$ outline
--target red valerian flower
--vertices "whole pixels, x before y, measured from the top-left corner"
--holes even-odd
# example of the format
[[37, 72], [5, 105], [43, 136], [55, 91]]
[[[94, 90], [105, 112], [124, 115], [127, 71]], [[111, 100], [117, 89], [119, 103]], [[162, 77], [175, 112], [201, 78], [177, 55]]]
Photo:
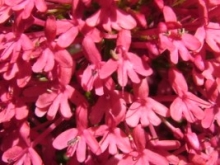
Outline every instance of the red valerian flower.
[[101, 56], [94, 43], [90, 37], [84, 37], [84, 38], [82, 42], [82, 46], [85, 52], [85, 55], [87, 58], [92, 64], [88, 65], [86, 69], [83, 72], [81, 82], [82, 87], [87, 91], [91, 91], [94, 87], [96, 95], [103, 95], [104, 93], [104, 88], [106, 81], [107, 80], [104, 80], [100, 79], [100, 73], [99, 75], [100, 70], [104, 63], [104, 62], [101, 61]]
[[131, 32], [127, 30], [121, 30], [119, 34], [117, 41], [117, 46], [116, 50], [119, 52], [112, 51], [113, 59], [109, 59], [103, 66], [100, 71], [100, 78], [104, 79], [108, 77], [114, 72], [117, 70], [118, 78], [118, 83], [123, 87], [127, 86], [128, 78], [129, 77], [133, 83], [139, 83], [140, 79], [139, 75], [146, 76], [148, 76], [152, 74], [152, 69], [147, 66], [144, 64], [142, 59], [134, 53], [128, 52], [131, 42]]
[[13, 117], [17, 120], [24, 120], [28, 115], [29, 110], [27, 106], [24, 103], [22, 99], [18, 99], [18, 93], [20, 92], [16, 92], [20, 89], [15, 85], [11, 84], [8, 85], [3, 82], [1, 82], [0, 97], [0, 123], [9, 122], [11, 121]]
[[[170, 61], [174, 63], [175, 64], [177, 64], [178, 60], [178, 58], [179, 54], [181, 58], [185, 61], [193, 60], [193, 58], [191, 55], [190, 51], [198, 51], [201, 46], [201, 44], [197, 38], [190, 34], [184, 31], [181, 31], [177, 29], [175, 30], [171, 30], [167, 29], [168, 33], [163, 33], [159, 34], [160, 42], [160, 46], [162, 49], [166, 49], [170, 51]], [[164, 5], [163, 12], [165, 19], [165, 21], [168, 22], [177, 23], [177, 18], [174, 12], [171, 7], [165, 6]]]
[[98, 100], [94, 106], [91, 109], [90, 117], [89, 118], [92, 124], [98, 124], [102, 119], [105, 114], [105, 120], [108, 116], [110, 112], [118, 122], [114, 124], [116, 125], [122, 121], [124, 119], [126, 110], [126, 102], [120, 95], [119, 91], [115, 90], [111, 90], [105, 89], [105, 91], [104, 95], [100, 96]]
[[[14, 145], [8, 149], [4, 152], [2, 156], [2, 160], [6, 163], [10, 164], [23, 165], [30, 164], [37, 165], [41, 165], [42, 163], [42, 161], [40, 157], [33, 147], [30, 138], [30, 127], [28, 123], [26, 122], [25, 122], [20, 126], [18, 134], [15, 136], [18, 136], [13, 138], [14, 142], [10, 144]], [[18, 140], [15, 139], [17, 138]]]
[[142, 80], [141, 79], [141, 83], [133, 85], [134, 92], [136, 99], [136, 101], [132, 103], [128, 110], [126, 114], [126, 122], [129, 126], [134, 127], [138, 125], [139, 122], [139, 120], [142, 126], [147, 126], [150, 124], [155, 125], [155, 126], [160, 124], [161, 123], [161, 119], [157, 116], [160, 115], [166, 118], [169, 114], [168, 113], [168, 108], [163, 105], [160, 103], [154, 100], [148, 96], [149, 92], [149, 89], [148, 84], [146, 78]]
[[[117, 154], [119, 149], [121, 151], [124, 153], [128, 153], [131, 151], [131, 147], [128, 136], [119, 128], [118, 128], [114, 122], [115, 122], [112, 116], [109, 116], [108, 120], [106, 125], [102, 125], [98, 127], [95, 131], [95, 136], [102, 136], [102, 138], [99, 143], [102, 152], [105, 152], [108, 148], [108, 152], [113, 155]], [[116, 121], [117, 124], [120, 122]]]
[[1, 55], [0, 60], [1, 58], [0, 67], [0, 72], [4, 74], [3, 75], [4, 79], [9, 80], [15, 78], [19, 87], [24, 87], [29, 81], [31, 77], [31, 66], [28, 60], [24, 59], [25, 56], [29, 56], [32, 52], [33, 46], [33, 44], [26, 34], [20, 34], [20, 32], [17, 36], [16, 33], [11, 33], [11, 32], [4, 35], [2, 44], [0, 48]]
[[35, 114], [40, 117], [45, 116], [43, 115], [47, 114], [47, 118], [51, 120], [54, 119], [58, 111], [59, 111], [64, 118], [69, 118], [73, 115], [72, 114], [68, 100], [70, 100], [74, 103], [83, 102], [85, 101], [83, 100], [78, 96], [79, 94], [74, 88], [68, 85], [64, 86], [60, 85], [55, 85], [50, 88], [52, 89], [47, 89], [47, 92], [44, 93], [40, 95], [36, 102]]
[[118, 165], [125, 165], [130, 164], [141, 165], [146, 164], [144, 165], [156, 164], [160, 163], [160, 165], [167, 165], [169, 164], [165, 157], [162, 156], [155, 152], [151, 150], [146, 148], [146, 141], [145, 132], [141, 126], [142, 125], [137, 125], [134, 129], [132, 133], [132, 141], [134, 146], [134, 150], [133, 151], [128, 153], [129, 154], [125, 154], [121, 160], [120, 159]]
[[217, 121], [217, 123], [220, 127], [220, 105], [219, 107], [220, 101], [220, 97], [218, 89], [217, 78], [216, 81], [214, 81], [209, 79], [207, 80], [206, 81], [205, 86], [207, 91], [207, 95], [209, 99], [212, 104], [212, 105], [204, 110], [205, 115], [201, 123], [204, 129], [205, 128], [209, 128], [213, 125], [214, 121]]
[[91, 151], [95, 154], [99, 155], [101, 152], [101, 150], [97, 141], [94, 136], [92, 129], [88, 128], [87, 127], [87, 110], [85, 106], [83, 105], [79, 105], [76, 110], [76, 112], [77, 128], [72, 128], [65, 131], [58, 135], [53, 142], [53, 145], [55, 149], [61, 150], [65, 148], [67, 148], [67, 155], [68, 157], [72, 157], [76, 151], [76, 156], [78, 161], [80, 162], [84, 162], [86, 158], [86, 155], [87, 145]]
[[118, 31], [122, 30], [123, 29], [127, 29], [129, 30], [134, 28], [135, 26], [136, 28], [136, 22], [134, 18], [130, 15], [124, 11], [117, 8], [115, 4], [114, 0], [103, 1], [99, 0], [99, 3], [101, 7], [102, 8], [95, 13], [95, 14], [88, 18], [86, 20], [87, 25], [94, 27], [100, 24], [106, 31], [111, 32], [113, 28], [114, 29]]
[[219, 33], [220, 31], [220, 25], [219, 23], [209, 22], [210, 23], [206, 26], [202, 26], [198, 28], [196, 32], [196, 36], [203, 44], [205, 41], [211, 50], [219, 53], [220, 51], [219, 43], [220, 37]]
[[38, 154], [32, 147], [26, 148], [18, 146], [15, 146], [9, 149], [10, 150], [5, 151], [2, 157], [3, 161], [10, 164], [12, 163], [16, 164], [27, 165], [25, 164], [41, 165], [42, 163], [42, 161], [39, 155]]
[[38, 11], [43, 12], [44, 12], [48, 9], [47, 8], [46, 4], [44, 0], [18, 0], [14, 1], [10, 0], [4, 0], [4, 2], [5, 6], [9, 6], [7, 7], [11, 9], [9, 10], [16, 11], [21, 11], [22, 15], [22, 18], [25, 19], [26, 19], [31, 16], [32, 12], [32, 9], [33, 11], [34, 7], [36, 7]]
[[192, 123], [196, 121], [197, 120], [202, 120], [204, 117], [204, 111], [201, 109], [210, 107], [210, 103], [206, 101], [205, 101], [188, 91], [188, 87], [184, 77], [183, 76], [181, 72], [176, 69], [170, 69], [169, 72], [169, 79], [173, 89], [178, 95], [178, 96], [172, 103], [170, 107], [170, 114], [173, 119], [177, 121], [180, 121], [184, 115], [184, 118], [185, 116], [186, 120]]
[[[52, 74], [52, 76], [47, 76], [51, 79], [58, 79], [60, 83], [64, 85], [68, 84], [72, 76], [73, 72], [75, 68], [75, 63], [71, 57], [71, 56], [67, 50], [59, 47], [54, 41], [56, 37], [56, 30], [57, 30], [55, 17], [51, 16], [47, 19], [46, 23], [45, 32], [46, 40], [40, 39], [39, 38], [39, 42], [40, 46], [36, 48], [35, 57], [33, 58], [37, 58], [35, 63], [33, 64], [32, 69], [33, 71], [37, 73], [42, 72], [40, 73], [45, 72], [49, 74]], [[51, 72], [53, 71], [54, 75]]]

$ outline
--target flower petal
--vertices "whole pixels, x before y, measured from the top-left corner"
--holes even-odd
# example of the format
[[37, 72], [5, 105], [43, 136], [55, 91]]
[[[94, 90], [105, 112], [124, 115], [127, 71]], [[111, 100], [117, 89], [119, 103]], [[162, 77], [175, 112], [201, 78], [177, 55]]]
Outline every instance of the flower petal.
[[68, 142], [69, 142], [74, 139], [77, 135], [78, 134], [78, 130], [75, 128], [71, 128], [73, 129], [69, 129], [63, 132], [55, 138], [52, 145], [53, 145], [53, 147], [59, 150], [61, 150], [67, 147], [68, 147]]

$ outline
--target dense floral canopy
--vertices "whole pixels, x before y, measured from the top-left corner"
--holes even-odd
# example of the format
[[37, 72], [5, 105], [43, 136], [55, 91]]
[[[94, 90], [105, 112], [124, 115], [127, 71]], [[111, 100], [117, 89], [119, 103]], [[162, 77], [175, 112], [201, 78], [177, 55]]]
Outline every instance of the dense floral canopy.
[[220, 0], [215, 0], [0, 0], [0, 142], [0, 164], [29, 165], [111, 165], [115, 164], [122, 165], [220, 165], [220, 159]]

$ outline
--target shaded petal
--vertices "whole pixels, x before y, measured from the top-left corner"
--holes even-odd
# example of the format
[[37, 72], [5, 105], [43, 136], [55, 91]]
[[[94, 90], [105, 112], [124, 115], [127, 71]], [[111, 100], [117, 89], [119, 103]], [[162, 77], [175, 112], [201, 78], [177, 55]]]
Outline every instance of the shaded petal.
[[55, 64], [54, 58], [54, 54], [51, 50], [47, 48], [47, 50], [46, 48], [43, 52], [43, 55], [47, 57], [46, 63], [44, 67], [44, 71], [47, 72], [51, 71], [53, 68]]
[[39, 117], [43, 117], [47, 112], [47, 108], [40, 108], [36, 107], [35, 110], [35, 115]]
[[47, 117], [49, 120], [53, 120], [55, 117], [57, 113], [59, 108], [60, 108], [61, 98], [62, 100], [62, 96], [60, 93], [55, 99], [49, 108], [47, 113]]
[[177, 18], [176, 15], [171, 7], [167, 6], [164, 6], [163, 8], [163, 12], [164, 18], [166, 22], [177, 22]]
[[38, 108], [44, 108], [50, 105], [54, 100], [57, 96], [57, 94], [55, 93], [45, 93], [41, 95], [40, 95], [38, 99], [35, 104]]
[[148, 97], [147, 102], [149, 102], [149, 103], [152, 107], [153, 111], [160, 115], [164, 117], [167, 117], [168, 115], [168, 108], [162, 104], [150, 98], [149, 99]]
[[211, 126], [214, 121], [214, 109], [212, 108], [207, 108], [207, 110], [206, 108], [204, 112], [205, 116], [204, 114], [205, 117], [203, 119], [201, 123], [203, 128], [207, 128], [211, 127]]
[[149, 119], [149, 111], [150, 111], [152, 110], [147, 107], [148, 106], [143, 106], [139, 109], [141, 109], [139, 113], [140, 118], [140, 122], [143, 127], [144, 127], [148, 126], [150, 122]]
[[112, 134], [110, 135], [109, 135], [108, 139], [109, 137], [109, 153], [113, 155], [117, 154], [118, 151], [116, 143], [117, 143], [116, 140], [116, 136], [115, 138]]
[[199, 106], [194, 103], [196, 102], [190, 101], [187, 100], [187, 104], [186, 102], [188, 108], [193, 114], [197, 119], [202, 120], [205, 116], [204, 117], [204, 112], [201, 108], [197, 107]]
[[161, 122], [161, 120], [152, 110], [148, 110], [148, 118], [151, 124], [155, 125], [153, 126], [158, 126]]
[[123, 10], [117, 9], [116, 12], [117, 21], [119, 25], [120, 26], [125, 29], [129, 29], [128, 30], [135, 28], [137, 25], [137, 24], [134, 18], [130, 15], [124, 12]]
[[149, 88], [148, 83], [146, 78], [142, 79], [140, 83], [136, 84], [133, 84], [133, 88], [135, 96], [140, 98], [141, 99], [145, 100], [146, 99], [147, 99], [149, 92]]
[[140, 57], [133, 53], [128, 52], [127, 55], [129, 59], [129, 60], [133, 65], [134, 70], [139, 74], [143, 76], [148, 76], [152, 74], [153, 73], [152, 69], [148, 67], [145, 65], [144, 65], [143, 61]]
[[130, 30], [121, 30], [118, 34], [117, 42], [116, 45], [119, 46], [123, 46], [123, 48], [127, 51], [129, 50], [131, 42], [131, 34]]
[[55, 39], [56, 35], [56, 28], [57, 30], [56, 24], [56, 20], [55, 16], [51, 15], [50, 14], [47, 18], [45, 26], [45, 35], [48, 41], [51, 42]]
[[[94, 81], [97, 76], [95, 75], [94, 74], [93, 76], [93, 72], [97, 72], [94, 70], [94, 66], [89, 65], [86, 69], [85, 68], [82, 75], [81, 84], [82, 86], [85, 91], [91, 91], [93, 89]], [[95, 74], [96, 74], [98, 73], [94, 73]]]
[[178, 41], [177, 43], [175, 40], [174, 44], [177, 48], [180, 56], [183, 60], [184, 61], [189, 61], [191, 57], [190, 53], [189, 52], [185, 46], [184, 46], [182, 42]]
[[31, 67], [30, 63], [26, 62], [21, 63], [23, 64], [18, 63], [19, 65], [19, 70], [20, 70], [17, 74], [17, 84], [20, 88], [25, 87], [31, 78], [32, 70], [31, 72]]
[[86, 157], [86, 143], [84, 137], [80, 137], [80, 140], [78, 142], [76, 152], [76, 156], [78, 161], [82, 163], [83, 162], [85, 161]]
[[182, 117], [183, 109], [186, 109], [185, 105], [181, 99], [180, 98], [176, 98], [172, 103], [170, 107], [170, 114], [173, 119], [177, 121], [180, 121]]
[[114, 133], [115, 137], [113, 138], [117, 141], [116, 142], [118, 149], [120, 149], [122, 152], [127, 153], [131, 152], [132, 149], [131, 148], [130, 143], [128, 137], [121, 129], [117, 128], [115, 128]]
[[86, 57], [94, 64], [98, 64], [96, 65], [100, 64], [101, 60], [101, 56], [98, 49], [97, 48], [93, 40], [89, 37], [84, 37], [84, 38], [82, 42], [82, 46], [87, 56]]
[[11, 16], [11, 12], [12, 12], [11, 8], [5, 6], [1, 6], [2, 12], [1, 10], [0, 19], [0, 24], [4, 22]]
[[170, 51], [170, 61], [175, 64], [177, 64], [179, 58], [178, 57], [178, 50], [176, 47], [174, 50]]
[[57, 43], [60, 47], [65, 48], [69, 46], [74, 40], [78, 34], [78, 29], [77, 27], [73, 27], [71, 28], [67, 31], [58, 37], [57, 42]]
[[185, 107], [182, 112], [183, 112], [183, 114], [187, 121], [191, 123], [195, 122], [196, 120], [194, 116], [190, 110], [185, 106], [183, 107]]
[[32, 148], [31, 147], [27, 150], [29, 150], [30, 157], [32, 164], [33, 165], [38, 165], [43, 164], [43, 163], [40, 157], [36, 151]]
[[8, 160], [16, 160], [18, 155], [18, 154], [22, 153], [23, 150], [24, 149], [18, 146], [12, 146], [14, 147], [10, 148], [4, 152], [2, 156], [2, 160], [7, 163], [10, 161]]
[[136, 72], [133, 70], [133, 68], [129, 69], [127, 71], [129, 77], [133, 83], [139, 83], [140, 81], [140, 79]]
[[92, 27], [97, 26], [95, 25], [99, 24], [100, 20], [101, 10], [98, 10], [97, 12], [90, 17], [86, 19], [86, 24]]
[[131, 67], [129, 66], [125, 66], [125, 64], [120, 64], [122, 65], [119, 65], [117, 72], [118, 76], [117, 74], [118, 82], [120, 85], [120, 86], [125, 87], [126, 86], [128, 81], [127, 72], [127, 67]]
[[182, 93], [186, 94], [184, 93], [188, 92], [188, 86], [185, 79], [183, 75], [179, 70], [175, 69], [170, 69], [169, 72], [169, 80], [172, 86], [172, 87], [179, 96], [180, 94], [180, 96], [184, 94]]
[[91, 134], [88, 130], [84, 130], [83, 133], [85, 140], [87, 144], [90, 148], [93, 153], [97, 155], [101, 154], [101, 152], [102, 152], [98, 142], [97, 141], [93, 135], [91, 135]]
[[64, 118], [69, 119], [72, 115], [72, 113], [68, 102], [68, 98], [67, 94], [64, 94], [61, 99], [60, 102], [60, 112]]
[[145, 148], [144, 153], [148, 158], [149, 161], [153, 164], [158, 164], [159, 161], [160, 163], [160, 165], [169, 165], [168, 161], [162, 156], [150, 150], [146, 149]]
[[48, 58], [46, 54], [43, 52], [42, 54], [37, 60], [32, 67], [33, 72], [37, 72], [35, 73], [40, 72], [42, 72], [44, 67], [45, 67], [45, 66], [47, 62], [47, 58]]
[[108, 77], [115, 71], [116, 71], [117, 67], [118, 67], [118, 63], [115, 61], [111, 59], [109, 59], [102, 67], [99, 73], [101, 79], [104, 79]]
[[98, 124], [101, 120], [102, 119], [105, 112], [108, 112], [109, 108], [110, 110], [108, 103], [106, 103], [106, 99], [104, 97], [106, 96], [101, 96], [96, 103], [91, 109], [91, 114], [90, 112], [89, 118], [92, 124]]
[[34, 3], [32, 1], [28, 1], [30, 2], [26, 4], [24, 9], [23, 10], [22, 14], [22, 18], [25, 19], [29, 18], [31, 14], [34, 7]]
[[188, 93], [186, 94], [188, 99], [194, 102], [196, 103], [194, 104], [196, 104], [203, 108], [209, 108], [211, 104], [208, 102], [198, 97], [190, 92], [186, 92]]
[[127, 124], [132, 127], [138, 126], [137, 125], [142, 114], [140, 112], [141, 104], [137, 102], [134, 102], [129, 108], [126, 114], [126, 119], [125, 119]]
[[61, 67], [68, 68], [72, 68], [73, 71], [75, 68], [75, 63], [72, 58], [68, 51], [64, 50], [66, 49], [62, 49], [57, 51], [56, 50], [55, 56], [55, 60], [58, 62]]
[[35, 5], [37, 9], [41, 12], [45, 12], [47, 9], [47, 8], [46, 4], [44, 0], [35, 0], [34, 3], [35, 1]]
[[132, 134], [136, 145], [138, 149], [139, 150], [143, 150], [145, 148], [146, 144], [145, 132], [141, 125], [140, 124], [138, 125], [133, 129], [133, 133]]
[[61, 150], [67, 147], [68, 146], [68, 142], [69, 142], [74, 139], [77, 135], [78, 134], [78, 130], [74, 128], [70, 129], [69, 129], [63, 132], [54, 139], [53, 143], [53, 147], [59, 150]]
[[182, 40], [185, 46], [189, 49], [195, 51], [199, 49], [201, 45], [200, 41], [195, 37], [194, 36], [190, 34], [184, 33], [181, 38], [182, 38]]
[[110, 143], [110, 140], [113, 139], [113, 141], [111, 141], [111, 145], [115, 145], [115, 143], [114, 138], [111, 138], [112, 134], [111, 136], [111, 133], [106, 133], [102, 138], [100, 142], [99, 142], [102, 152], [104, 152], [108, 147]]

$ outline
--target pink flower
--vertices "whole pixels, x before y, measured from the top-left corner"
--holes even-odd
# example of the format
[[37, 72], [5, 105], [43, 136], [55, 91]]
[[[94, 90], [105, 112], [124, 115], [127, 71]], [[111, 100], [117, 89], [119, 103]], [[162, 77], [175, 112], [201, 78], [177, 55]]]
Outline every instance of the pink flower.
[[[179, 54], [181, 58], [185, 61], [193, 60], [193, 58], [191, 55], [190, 51], [198, 51], [201, 46], [201, 44], [197, 38], [190, 34], [184, 31], [175, 30], [171, 30], [167, 29], [168, 30], [168, 34], [161, 33], [159, 36], [160, 42], [160, 46], [162, 49], [166, 49], [169, 50], [170, 54], [170, 61], [177, 65], [178, 59]], [[177, 22], [177, 19], [175, 14], [172, 8], [168, 7], [169, 6], [164, 6], [163, 11], [166, 23], [167, 22]]]
[[29, 81], [31, 77], [31, 66], [28, 60], [24, 59], [25, 56], [29, 56], [32, 53], [33, 45], [32, 41], [28, 38], [28, 36], [24, 34], [18, 34], [18, 36], [14, 35], [17, 33], [8, 33], [4, 35], [4, 38], [2, 43], [2, 47], [0, 48], [1, 54], [0, 72], [3, 73], [3, 77], [8, 80], [14, 79], [15, 77], [17, 81], [17, 85], [20, 87], [24, 87]]
[[[102, 138], [99, 143], [101, 149], [103, 153], [104, 152], [108, 149], [108, 152], [113, 155], [117, 154], [119, 150], [125, 153], [129, 153], [131, 150], [131, 148], [128, 137], [120, 128], [117, 127], [116, 128], [114, 124], [110, 124], [106, 125], [102, 125], [98, 127], [95, 131], [95, 135], [98, 136], [102, 136]], [[110, 120], [112, 120], [111, 118]], [[112, 122], [114, 122], [113, 120]]]
[[19, 147], [20, 146], [15, 146], [9, 149], [10, 150], [5, 151], [2, 157], [2, 158], [5, 163], [9, 163], [9, 164], [13, 163], [20, 164], [24, 164], [30, 163], [28, 164], [38, 165], [42, 164], [42, 161], [40, 157], [36, 151], [32, 148], [31, 147], [27, 148]]
[[10, 0], [4, 0], [5, 5], [9, 6], [11, 10], [16, 11], [20, 11], [21, 9], [22, 13], [22, 18], [25, 19], [29, 18], [31, 16], [32, 12], [35, 6], [40, 12], [44, 12], [48, 9], [47, 8], [46, 4], [44, 0], [18, 0], [14, 1]]
[[132, 103], [128, 110], [126, 114], [126, 122], [129, 126], [134, 127], [138, 125], [139, 122], [139, 120], [142, 126], [147, 126], [150, 124], [154, 125], [158, 125], [162, 122], [161, 121], [160, 117], [155, 114], [157, 114], [163, 116], [163, 117], [168, 116], [168, 108], [163, 105], [160, 103], [154, 100], [148, 96], [149, 91], [148, 86], [147, 80], [146, 79], [142, 79], [140, 84], [134, 84], [134, 91], [136, 99], [136, 101]]
[[126, 30], [122, 30], [119, 34], [119, 36], [117, 42], [117, 52], [112, 51], [112, 54], [114, 59], [109, 59], [103, 66], [100, 71], [100, 79], [104, 79], [111, 75], [113, 72], [117, 71], [118, 77], [118, 82], [122, 87], [126, 86], [128, 81], [128, 77], [130, 78], [133, 83], [139, 83], [140, 79], [139, 75], [146, 76], [148, 76], [152, 74], [152, 69], [145, 65], [140, 57], [133, 53], [129, 52], [128, 51], [131, 41], [130, 31]]
[[42, 72], [44, 73], [51, 74], [47, 76], [52, 80], [57, 79], [59, 80], [61, 84], [66, 85], [68, 84], [72, 76], [73, 72], [75, 68], [75, 63], [71, 57], [71, 56], [68, 51], [62, 48], [61, 48], [55, 43], [56, 33], [57, 28], [56, 27], [56, 22], [55, 17], [49, 17], [46, 22], [46, 26], [45, 30], [46, 40], [39, 39], [38, 44], [40, 44], [40, 46], [36, 48], [35, 53], [33, 58], [37, 58], [36, 61], [32, 67], [32, 70], [36, 73]]
[[220, 38], [219, 33], [220, 25], [219, 23], [209, 22], [207, 26], [202, 26], [198, 28], [196, 32], [196, 36], [202, 43], [206, 42], [208, 46], [212, 51], [217, 52], [219, 53], [220, 51], [219, 42], [220, 44], [219, 40]]
[[169, 164], [167, 160], [162, 156], [155, 152], [151, 151], [151, 150], [146, 148], [146, 141], [145, 132], [141, 126], [142, 125], [139, 125], [135, 127], [132, 134], [132, 141], [135, 147], [135, 149], [131, 152], [127, 154], [125, 154], [123, 158], [120, 160], [118, 164], [121, 165], [133, 164], [137, 165], [141, 165], [145, 164], [147, 165], [152, 164], [156, 164], [160, 163], [162, 165], [167, 165]]
[[28, 123], [26, 122], [25, 122], [20, 125], [19, 130], [15, 136], [14, 139], [9, 139], [14, 141], [10, 143], [12, 146], [4, 152], [2, 156], [2, 160], [6, 163], [12, 164], [27, 164], [40, 165], [43, 163], [40, 157], [33, 147], [30, 138], [30, 127]]
[[206, 84], [207, 94], [209, 98], [212, 103], [212, 105], [204, 110], [205, 115], [201, 123], [204, 129], [205, 128], [209, 128], [213, 125], [214, 121], [217, 121], [218, 125], [220, 125], [220, 107], [219, 109], [220, 97], [219, 92], [217, 88], [218, 88], [218, 83], [215, 81], [210, 80], [206, 80]]
[[124, 11], [117, 8], [114, 1], [113, 0], [109, 0], [104, 2], [100, 1], [99, 2], [100, 6], [101, 4], [101, 9], [96, 12], [95, 14], [88, 18], [86, 20], [87, 25], [88, 25], [92, 27], [96, 26], [100, 24], [106, 31], [111, 32], [113, 28], [114, 29], [118, 31], [122, 30], [123, 29], [127, 29], [129, 30], [134, 28], [135, 26], [136, 28], [136, 23], [135, 19]]
[[83, 72], [81, 82], [82, 87], [87, 91], [91, 91], [94, 87], [95, 89], [95, 93], [98, 95], [103, 95], [104, 93], [104, 88], [106, 81], [101, 79], [100, 78], [100, 70], [103, 65], [103, 63], [101, 60], [101, 56], [94, 43], [90, 37], [85, 37], [83, 40], [82, 45], [85, 52], [85, 55], [92, 64], [88, 65], [86, 69]]
[[102, 119], [105, 114], [105, 118], [106, 120], [109, 115], [109, 114], [113, 115], [116, 121], [115, 120], [115, 125], [119, 124], [124, 119], [126, 110], [126, 104], [125, 100], [121, 97], [119, 91], [113, 90], [107, 90], [106, 88], [104, 95], [100, 96], [98, 100], [91, 110], [90, 116], [89, 118], [92, 124], [98, 124]]
[[184, 77], [183, 76], [181, 72], [180, 72], [176, 69], [170, 69], [169, 74], [169, 79], [175, 92], [179, 95], [178, 96], [172, 103], [170, 107], [170, 112], [171, 116], [174, 120], [179, 121], [181, 120], [183, 116], [187, 119], [186, 120], [192, 123], [196, 121], [197, 120], [202, 120], [204, 116], [204, 110], [203, 112], [202, 108], [208, 107], [211, 105], [208, 102], [203, 100], [190, 92], [188, 92], [188, 87]]
[[77, 108], [76, 112], [77, 128], [72, 128], [65, 131], [58, 135], [53, 142], [53, 147], [59, 150], [61, 150], [65, 148], [67, 148], [67, 156], [69, 157], [73, 156], [76, 151], [76, 156], [78, 161], [80, 162], [84, 162], [86, 158], [86, 155], [87, 145], [89, 148], [94, 154], [98, 155], [102, 152], [97, 141], [94, 136], [94, 134], [92, 130], [88, 128], [87, 127], [87, 108], [82, 105], [81, 105]]
[[[78, 93], [73, 87], [72, 87], [68, 85], [67, 86], [63, 86], [55, 85], [50, 88], [52, 89], [47, 89], [47, 92], [44, 93], [40, 95], [36, 102], [35, 114], [40, 117], [45, 116], [43, 115], [47, 114], [47, 118], [51, 120], [54, 119], [58, 111], [60, 112], [63, 117], [68, 119], [69, 118], [73, 115], [72, 114], [70, 106], [68, 102], [68, 100], [70, 100], [74, 103], [79, 104], [78, 101], [84, 103], [84, 99], [83, 102], [79, 95], [78, 97]], [[77, 97], [73, 98], [75, 97], [73, 96], [77, 96]]]
[[79, 31], [76, 21], [71, 21], [63, 19], [62, 20], [58, 20], [56, 25], [57, 27], [58, 34], [61, 33], [61, 34], [57, 39], [57, 46], [58, 44], [61, 48], [65, 48], [69, 46], [70, 46], [76, 37], [78, 35]]

